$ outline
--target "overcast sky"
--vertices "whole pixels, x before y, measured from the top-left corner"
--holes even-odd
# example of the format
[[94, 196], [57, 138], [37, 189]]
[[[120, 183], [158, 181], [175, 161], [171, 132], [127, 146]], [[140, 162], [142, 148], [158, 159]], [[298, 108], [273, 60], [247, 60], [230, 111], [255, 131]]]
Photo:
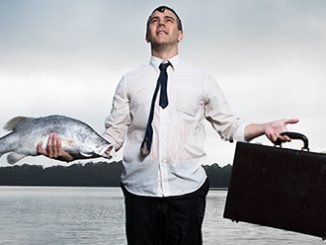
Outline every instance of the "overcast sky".
[[[247, 122], [263, 122], [281, 118], [296, 117], [300, 119], [300, 123], [288, 129], [306, 134], [310, 141], [311, 151], [326, 151], [326, 142], [324, 138], [326, 134], [326, 88], [325, 84], [326, 72], [326, 0], [227, 0], [196, 1], [182, 0], [175, 1], [115, 0], [0, 0], [0, 82], [1, 86], [0, 107], [0, 124], [4, 125], [9, 119], [18, 115], [36, 117], [54, 114], [61, 114], [80, 119], [86, 122], [99, 132], [104, 131], [104, 119], [109, 114], [113, 94], [122, 74], [149, 61], [149, 47], [145, 40], [145, 22], [153, 9], [163, 4], [174, 8], [183, 21], [185, 37], [181, 43], [180, 54], [183, 59], [207, 70], [217, 79], [234, 113]], [[207, 123], [207, 163], [218, 163], [222, 165], [232, 163], [235, 145], [222, 141]], [[20, 164], [26, 163], [42, 164], [46, 166], [65, 163], [40, 157], [29, 157], [22, 160]], [[263, 136], [253, 141], [270, 144]], [[299, 148], [302, 144], [295, 142], [287, 147]], [[7, 166], [4, 155], [0, 161], [0, 166]], [[0, 128], [0, 135], [7, 133]]]

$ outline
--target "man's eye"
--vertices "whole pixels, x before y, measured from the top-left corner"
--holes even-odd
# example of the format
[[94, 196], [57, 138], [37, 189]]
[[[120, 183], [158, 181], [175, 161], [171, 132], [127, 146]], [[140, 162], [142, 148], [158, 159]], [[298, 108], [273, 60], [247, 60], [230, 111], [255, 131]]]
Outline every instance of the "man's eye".
[[157, 19], [153, 19], [149, 22], [152, 23], [158, 22], [157, 21]]

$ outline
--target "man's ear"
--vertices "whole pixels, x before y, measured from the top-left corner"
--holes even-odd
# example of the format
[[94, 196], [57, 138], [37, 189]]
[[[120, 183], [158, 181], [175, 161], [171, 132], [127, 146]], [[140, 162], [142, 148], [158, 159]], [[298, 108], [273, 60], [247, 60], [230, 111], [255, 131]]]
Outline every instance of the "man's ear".
[[145, 36], [145, 40], [148, 44], [150, 41], [150, 37], [149, 30], [147, 30]]
[[179, 31], [178, 40], [178, 42], [182, 41], [184, 37], [184, 33], [181, 31]]

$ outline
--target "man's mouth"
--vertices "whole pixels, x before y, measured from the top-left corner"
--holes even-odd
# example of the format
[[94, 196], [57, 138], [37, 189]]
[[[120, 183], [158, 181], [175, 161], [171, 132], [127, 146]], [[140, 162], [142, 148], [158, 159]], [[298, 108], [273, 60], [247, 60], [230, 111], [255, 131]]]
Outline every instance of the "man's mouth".
[[159, 30], [155, 33], [158, 35], [163, 34], [168, 34], [168, 32], [164, 30]]

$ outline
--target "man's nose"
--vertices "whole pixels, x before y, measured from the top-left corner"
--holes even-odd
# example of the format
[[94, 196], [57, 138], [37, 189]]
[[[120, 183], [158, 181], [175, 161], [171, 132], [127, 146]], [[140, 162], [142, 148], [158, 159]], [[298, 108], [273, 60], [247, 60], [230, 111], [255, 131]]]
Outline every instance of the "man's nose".
[[158, 22], [158, 26], [162, 26], [165, 25], [164, 20], [159, 20]]

